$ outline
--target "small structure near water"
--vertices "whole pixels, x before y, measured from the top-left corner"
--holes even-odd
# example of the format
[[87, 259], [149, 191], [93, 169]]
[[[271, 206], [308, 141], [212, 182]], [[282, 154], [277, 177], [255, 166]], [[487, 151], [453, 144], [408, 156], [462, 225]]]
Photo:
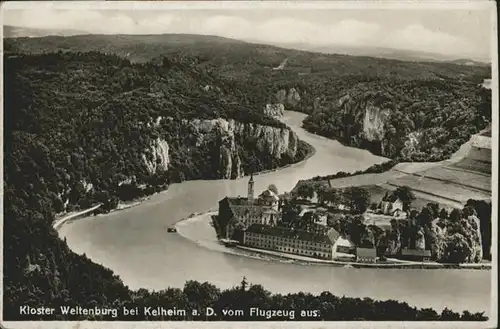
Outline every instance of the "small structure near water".
[[377, 253], [375, 248], [356, 248], [356, 260], [357, 262], [368, 263], [375, 263], [377, 258]]

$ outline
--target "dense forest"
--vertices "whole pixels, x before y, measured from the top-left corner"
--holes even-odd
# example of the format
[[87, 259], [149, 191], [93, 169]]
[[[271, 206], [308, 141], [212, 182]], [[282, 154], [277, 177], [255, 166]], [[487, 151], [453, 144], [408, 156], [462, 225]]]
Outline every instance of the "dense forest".
[[[437, 161], [447, 158], [475, 133], [484, 128], [491, 120], [491, 92], [479, 86], [484, 79], [491, 78], [491, 67], [482, 65], [472, 66], [451, 63], [409, 62], [376, 58], [316, 53], [248, 43], [220, 37], [189, 35], [157, 35], [141, 36], [119, 35], [80, 35], [69, 37], [21, 38], [8, 39], [5, 46], [6, 52], [42, 53], [48, 50], [75, 51], [97, 51], [116, 54], [135, 62], [161, 62], [166, 55], [225, 78], [240, 90], [245, 90], [244, 98], [253, 104], [280, 102], [288, 109], [311, 114], [304, 122], [304, 128], [311, 132], [335, 139], [348, 145], [367, 149], [376, 154], [406, 161]], [[283, 61], [287, 62], [282, 68], [276, 69]], [[296, 97], [289, 97], [291, 89]]]
[[[87, 207], [98, 202], [104, 203], [108, 209], [119, 199], [125, 200], [157, 191], [174, 182], [196, 179], [234, 178], [248, 172], [274, 168], [302, 160], [310, 150], [305, 143], [298, 141], [297, 149], [279, 155], [271, 154], [251, 136], [242, 135], [234, 136], [221, 128], [203, 132], [193, 123], [215, 119], [236, 122], [241, 125], [250, 124], [281, 130], [288, 129], [285, 125], [263, 114], [263, 107], [247, 104], [234, 86], [182, 63], [165, 60], [161, 65], [147, 64], [134, 64], [115, 56], [96, 53], [56, 53], [36, 56], [11, 56], [6, 59], [5, 83], [5, 135], [7, 158], [7, 184], [19, 183], [22, 190], [37, 176], [41, 181], [35, 183], [46, 187], [56, 212], [64, 211], [64, 204]], [[33, 178], [26, 181], [25, 173]]]
[[[439, 314], [429, 309], [418, 310], [403, 303], [392, 301], [379, 302], [366, 299], [339, 298], [325, 292], [318, 297], [306, 294], [272, 295], [258, 286], [233, 288], [224, 292], [207, 283], [188, 282], [183, 290], [170, 288], [160, 292], [132, 291], [110, 270], [70, 251], [51, 226], [56, 214], [101, 202], [105, 211], [114, 208], [120, 200], [128, 200], [164, 189], [171, 183], [200, 178], [218, 178], [275, 167], [303, 159], [310, 150], [303, 142], [280, 141], [297, 147], [278, 156], [272, 156], [256, 141], [247, 144], [243, 133], [230, 139], [221, 127], [204, 132], [192, 122], [220, 120], [280, 130], [287, 129], [283, 124], [263, 113], [264, 104], [282, 100], [282, 90], [295, 89], [301, 100], [292, 96], [285, 107], [310, 113], [324, 103], [321, 95], [336, 98], [345, 90], [361, 82], [367, 83], [394, 75], [403, 80], [444, 78], [480, 81], [484, 73], [478, 68], [447, 64], [417, 64], [386, 60], [319, 54], [312, 58], [310, 53], [242, 43], [224, 39], [186, 42], [184, 36], [81, 36], [68, 38], [60, 37], [10, 39], [5, 41], [4, 74], [4, 263], [3, 319], [19, 320], [19, 305], [56, 307], [66, 305], [89, 307], [121, 307], [127, 305], [185, 305], [189, 310], [214, 304], [217, 309], [249, 305], [300, 309], [316, 307], [324, 320], [485, 320], [483, 314], [457, 313], [446, 310]], [[285, 70], [271, 70], [287, 57], [291, 57]]]

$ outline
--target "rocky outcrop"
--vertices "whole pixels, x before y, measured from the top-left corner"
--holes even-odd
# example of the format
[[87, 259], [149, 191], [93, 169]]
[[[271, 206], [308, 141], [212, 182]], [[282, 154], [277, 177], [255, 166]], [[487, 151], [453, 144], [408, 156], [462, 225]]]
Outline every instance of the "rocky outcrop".
[[[193, 148], [208, 144], [218, 148], [218, 171], [222, 179], [236, 178], [245, 175], [242, 159], [237, 146], [250, 143], [260, 152], [268, 155], [276, 159], [280, 159], [285, 155], [292, 157], [296, 155], [299, 141], [296, 135], [288, 128], [280, 128], [258, 124], [246, 123], [218, 118], [220, 119], [204, 120], [199, 119], [191, 120], [183, 120], [182, 123], [193, 137], [194, 143]], [[148, 171], [152, 174], [162, 171], [167, 171], [170, 163], [169, 146], [166, 140], [158, 138], [152, 144], [142, 155], [142, 159]], [[171, 118], [164, 118], [170, 121]]]
[[298, 91], [294, 88], [291, 88], [287, 90], [285, 89], [281, 89], [274, 95], [274, 99], [275, 103], [279, 104], [283, 104], [284, 108], [292, 107], [292, 108], [297, 106], [300, 102], [301, 101], [301, 97]]
[[283, 116], [285, 108], [283, 104], [279, 103], [275, 104], [266, 104], [265, 108], [264, 109], [264, 113], [269, 116], [274, 117], [279, 117]]
[[289, 90], [283, 89], [279, 90], [276, 94], [276, 101], [286, 106], [297, 106], [301, 100], [299, 92], [294, 88], [287, 89]]
[[386, 123], [391, 114], [390, 110], [389, 110], [374, 106], [372, 102], [368, 102], [365, 108], [365, 112], [363, 122], [363, 130], [365, 138], [369, 141], [382, 141], [385, 136], [386, 132]]
[[163, 139], [157, 138], [159, 139], [154, 140], [149, 150], [142, 154], [142, 158], [149, 172], [153, 174], [159, 171], [167, 171], [170, 162], [169, 157], [169, 146], [167, 142]]
[[197, 146], [204, 142], [209, 138], [218, 138], [220, 141], [220, 157], [219, 161], [222, 178], [232, 178], [244, 175], [241, 158], [237, 151], [237, 143], [254, 143], [258, 151], [263, 152], [279, 160], [283, 155], [287, 154], [294, 157], [297, 151], [298, 143], [298, 138], [289, 128], [280, 128], [255, 124], [245, 124], [234, 120], [214, 119], [212, 120], [194, 120], [189, 123], [195, 129], [197, 136]]

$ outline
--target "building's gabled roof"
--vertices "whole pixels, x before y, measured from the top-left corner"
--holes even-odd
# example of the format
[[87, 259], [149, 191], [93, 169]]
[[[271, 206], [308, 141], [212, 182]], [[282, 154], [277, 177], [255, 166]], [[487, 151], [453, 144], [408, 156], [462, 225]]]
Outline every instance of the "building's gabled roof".
[[233, 213], [234, 216], [238, 218], [250, 217], [254, 217], [261, 218], [263, 214], [266, 209], [261, 207], [255, 206], [242, 206], [244, 207], [232, 206], [231, 209]]
[[335, 241], [331, 241], [328, 235], [321, 234], [317, 234], [301, 230], [295, 230], [283, 227], [275, 226], [274, 227], [261, 224], [253, 224], [245, 231], [248, 232], [266, 235], [276, 236], [284, 238], [294, 239], [313, 242], [333, 245]]
[[328, 230], [327, 235], [332, 243], [333, 244], [337, 241], [340, 236], [340, 233], [336, 230], [333, 228], [332, 228]]
[[279, 200], [279, 197], [272, 191], [268, 189], [264, 191], [259, 195], [259, 198], [267, 199], [271, 199], [277, 201]]
[[384, 196], [382, 200], [384, 202], [389, 202], [393, 203], [399, 200], [399, 198], [393, 194], [389, 194], [389, 195]]
[[377, 255], [376, 250], [375, 248], [356, 248], [356, 255], [357, 257], [366, 258], [376, 258]]

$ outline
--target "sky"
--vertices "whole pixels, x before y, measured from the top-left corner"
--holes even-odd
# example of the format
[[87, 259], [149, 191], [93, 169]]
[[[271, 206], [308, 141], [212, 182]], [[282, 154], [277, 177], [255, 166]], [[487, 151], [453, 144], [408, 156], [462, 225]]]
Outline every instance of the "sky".
[[243, 9], [226, 8], [219, 6], [203, 10], [192, 8], [183, 9], [164, 7], [154, 10], [91, 10], [92, 7], [82, 10], [56, 10], [49, 8], [41, 8], [21, 10], [3, 10], [4, 24], [30, 28], [71, 29], [90, 33], [109, 34], [142, 34], [181, 33], [215, 35], [248, 41], [279, 45], [298, 43], [316, 46], [382, 47], [436, 53], [476, 59], [490, 59], [492, 34], [492, 10], [479, 7], [472, 9], [453, 9], [452, 5], [444, 9], [426, 9], [398, 7], [390, 9], [366, 8], [361, 7], [349, 8], [309, 8], [279, 5], [272, 7], [247, 6]]

